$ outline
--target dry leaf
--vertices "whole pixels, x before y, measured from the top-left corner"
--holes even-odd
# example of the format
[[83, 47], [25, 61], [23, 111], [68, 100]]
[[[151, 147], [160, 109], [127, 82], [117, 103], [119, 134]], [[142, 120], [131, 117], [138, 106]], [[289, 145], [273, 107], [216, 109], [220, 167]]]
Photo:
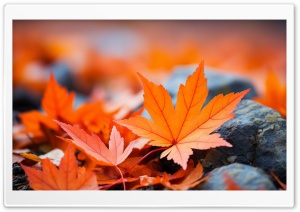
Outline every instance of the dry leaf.
[[30, 153], [21, 153], [20, 155], [25, 158], [28, 159], [29, 159], [36, 162], [41, 162], [42, 159], [38, 156], [34, 154]]

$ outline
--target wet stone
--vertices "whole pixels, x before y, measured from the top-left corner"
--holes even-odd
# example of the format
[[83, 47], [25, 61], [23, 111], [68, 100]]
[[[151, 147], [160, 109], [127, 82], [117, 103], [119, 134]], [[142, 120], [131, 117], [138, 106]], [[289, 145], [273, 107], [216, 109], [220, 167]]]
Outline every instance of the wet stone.
[[237, 186], [241, 187], [244, 190], [277, 190], [273, 183], [270, 177], [260, 169], [247, 165], [236, 163], [234, 163], [229, 165], [220, 167], [215, 169], [209, 173], [210, 177], [203, 183], [197, 186], [195, 189], [210, 190], [227, 190], [227, 185], [224, 181], [224, 175], [227, 174]]
[[234, 112], [236, 117], [225, 123], [218, 129], [214, 132], [220, 133], [222, 138], [232, 144], [232, 147], [220, 147], [213, 149], [207, 151], [205, 158], [201, 160], [201, 161], [206, 171], [225, 165], [224, 161], [232, 163], [226, 159], [233, 156], [237, 157], [232, 162], [236, 162], [250, 165], [255, 167], [259, 167], [268, 173], [271, 169], [284, 184], [286, 181], [286, 120], [276, 111], [261, 105], [251, 100], [242, 100]]

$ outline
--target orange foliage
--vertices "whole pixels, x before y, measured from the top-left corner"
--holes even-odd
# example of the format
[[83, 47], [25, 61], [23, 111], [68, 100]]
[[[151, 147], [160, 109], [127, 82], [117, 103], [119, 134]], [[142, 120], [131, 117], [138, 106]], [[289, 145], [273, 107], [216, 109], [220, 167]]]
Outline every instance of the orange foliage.
[[[233, 111], [249, 89], [236, 94], [232, 93], [224, 96], [221, 94], [212, 99], [207, 105], [203, 107], [208, 93], [207, 81], [204, 75], [204, 65], [203, 60], [194, 73], [188, 77], [185, 85], [180, 85], [177, 98], [176, 107], [174, 107], [170, 96], [163, 86], [157, 86], [140, 75], [144, 88], [144, 106], [151, 116], [153, 121], [140, 116], [143, 109], [128, 114], [125, 120], [118, 121], [114, 119], [119, 109], [109, 112], [105, 111], [103, 102], [86, 103], [74, 111], [72, 107], [75, 94], [69, 94], [66, 89], [59, 85], [51, 75], [42, 102], [42, 106], [46, 113], [44, 114], [38, 111], [31, 111], [20, 115], [27, 132], [37, 137], [44, 137], [44, 141], [48, 141], [53, 147], [56, 141], [65, 146], [69, 143], [58, 169], [49, 159], [41, 159], [42, 171], [34, 167], [22, 166], [28, 176], [32, 188], [38, 190], [62, 190], [95, 189], [106, 190], [123, 183], [124, 190], [127, 188], [131, 190], [151, 185], [161, 185], [172, 190], [186, 190], [192, 188], [208, 178], [203, 178], [203, 167], [199, 162], [195, 167], [193, 161], [188, 161], [193, 149], [207, 149], [219, 146], [232, 146], [216, 133], [210, 134], [225, 122], [234, 117]], [[174, 174], [168, 174], [163, 171], [157, 156], [149, 157], [152, 153], [161, 151], [160, 156], [179, 164], [182, 168]], [[81, 150], [77, 157], [85, 166], [78, 167], [73, 147], [70, 145], [75, 145], [77, 149]], [[225, 182], [231, 190], [240, 188], [224, 176]], [[41, 160], [28, 154], [23, 156], [35, 161]], [[149, 145], [163, 147], [150, 150]], [[114, 126], [114, 121], [121, 125]], [[89, 135], [85, 130], [93, 133]]]
[[50, 78], [48, 84], [41, 103], [43, 108], [47, 114], [51, 119], [57, 119], [61, 120], [65, 122], [71, 123], [73, 122], [72, 117], [73, 119], [73, 105], [75, 97], [75, 93], [74, 92], [68, 93], [67, 89], [59, 85], [56, 81], [53, 75], [51, 73]]
[[[23, 156], [37, 162], [41, 160], [42, 171], [36, 166], [32, 167], [22, 166], [28, 176], [32, 188], [36, 190], [52, 190], [109, 189], [122, 183], [124, 188], [135, 189], [152, 185], [159, 185], [172, 190], [186, 190], [194, 187], [205, 180], [202, 166], [199, 162], [196, 166], [189, 159], [193, 149], [203, 150], [220, 146], [232, 146], [217, 133], [210, 134], [225, 122], [234, 117], [233, 111], [244, 96], [248, 93], [249, 89], [235, 94], [217, 95], [204, 107], [208, 92], [203, 61], [192, 75], [188, 77], [185, 85], [180, 85], [175, 108], [172, 104], [171, 96], [163, 86], [154, 84], [140, 74], [141, 84], [135, 72], [145, 73], [160, 82], [175, 66], [194, 64], [205, 55], [207, 65], [231, 71], [240, 71], [249, 76], [256, 83], [260, 72], [268, 66], [278, 73], [285, 68], [285, 44], [270, 48], [266, 45], [254, 46], [253, 43], [260, 42], [264, 45], [266, 38], [261, 32], [259, 40], [247, 31], [240, 30], [238, 37], [231, 34], [231, 30], [222, 31], [222, 36], [215, 32], [220, 23], [214, 27], [208, 22], [200, 22], [206, 26], [205, 31], [191, 26], [197, 37], [182, 34], [183, 40], [175, 38], [175, 32], [181, 33], [176, 27], [164, 29], [166, 22], [161, 22], [159, 30], [149, 30], [155, 33], [154, 39], [137, 21], [130, 26], [136, 26], [149, 41], [140, 52], [122, 57], [104, 54], [97, 44], [85, 42], [72, 42], [68, 35], [65, 40], [49, 39], [48, 35], [56, 31], [47, 26], [42, 39], [34, 35], [38, 30], [23, 38], [22, 31], [14, 30], [14, 42], [13, 81], [15, 86], [28, 88], [36, 94], [44, 92], [41, 104], [43, 111], [28, 111], [20, 115], [24, 133], [37, 147], [43, 142], [62, 149], [65, 154], [58, 168], [48, 159], [42, 159], [26, 152]], [[86, 94], [90, 93], [94, 89], [94, 97], [75, 110], [72, 106], [76, 95], [57, 83], [52, 74], [46, 84], [51, 65], [58, 61], [65, 63], [71, 70], [78, 90]], [[273, 108], [286, 117], [286, 86], [282, 85], [275, 74], [269, 73], [266, 82], [265, 95], [255, 100]], [[167, 174], [163, 169], [154, 151], [183, 167], [174, 174]], [[242, 190], [229, 176], [224, 175], [224, 182], [229, 190]], [[141, 116], [142, 110], [134, 112], [144, 101], [144, 108], [151, 114], [152, 121]], [[144, 99], [138, 93], [143, 85], [144, 91]], [[156, 37], [166, 37], [160, 44]], [[25, 138], [23, 133], [13, 137], [16, 138]], [[169, 37], [174, 35], [174, 40], [168, 44]], [[78, 150], [75, 157], [72, 143]], [[284, 190], [285, 186], [274, 176]], [[129, 47], [135, 49], [132, 42]], [[187, 24], [178, 22], [180, 26]], [[99, 37], [99, 43], [104, 42]], [[95, 90], [96, 85], [101, 89]], [[22, 143], [22, 147], [29, 145]], [[26, 26], [23, 30], [29, 31]], [[231, 22], [235, 28], [235, 23]]]
[[30, 182], [30, 186], [35, 190], [97, 190], [98, 186], [95, 173], [93, 171], [87, 170], [84, 168], [78, 167], [75, 156], [74, 155], [74, 151], [71, 145], [69, 145], [61, 162], [58, 169], [48, 158], [42, 160], [42, 171], [34, 168], [28, 167], [21, 165], [27, 175]]
[[274, 72], [268, 72], [268, 74], [265, 83], [265, 92], [263, 96], [252, 99], [268, 107], [270, 107], [278, 111], [285, 119], [286, 117], [286, 85], [282, 84], [277, 76], [276, 76]]
[[207, 81], [204, 77], [204, 64], [203, 60], [197, 69], [187, 80], [185, 86], [181, 85], [179, 89], [176, 105], [176, 109], [173, 107], [171, 98], [169, 94], [162, 85], [157, 86], [140, 75], [142, 81], [144, 86], [144, 105], [154, 121], [151, 121], [141, 116], [134, 117], [126, 120], [118, 121], [118, 123], [127, 127], [138, 135], [152, 140], [149, 144], [154, 146], [169, 147], [161, 154], [161, 158], [168, 155], [167, 160], [173, 159], [175, 163], [180, 165], [186, 169], [189, 156], [193, 153], [191, 149], [207, 149], [222, 146], [226, 146], [231, 147], [231, 145], [221, 138], [219, 134], [210, 134], [224, 123], [234, 117], [232, 113], [236, 106], [240, 101], [249, 91], [249, 89], [236, 94], [231, 93], [225, 96], [221, 94], [214, 98], [200, 111], [204, 103], [208, 93], [207, 86]]
[[76, 126], [67, 125], [58, 121], [54, 121], [61, 126], [63, 130], [67, 132], [67, 134], [73, 139], [67, 139], [71, 142], [79, 149], [83, 151], [88, 155], [94, 159], [98, 163], [102, 165], [112, 166], [116, 166], [124, 161], [128, 156], [131, 152], [134, 147], [135, 141], [132, 141], [124, 151], [124, 141], [120, 134], [114, 126], [110, 136], [109, 145], [108, 149], [98, 136], [94, 134], [90, 135], [83, 130]]
[[74, 123], [74, 117], [73, 104], [75, 96], [75, 93], [68, 93], [66, 89], [58, 84], [52, 74], [51, 75], [45, 92], [41, 102], [42, 102], [42, 108], [44, 109], [45, 113], [38, 111], [31, 111], [20, 114], [19, 116], [21, 120], [25, 127], [24, 132], [29, 135], [32, 140], [34, 140], [34, 143], [41, 143], [46, 141], [47, 139], [51, 141], [50, 143], [52, 147], [57, 147], [63, 149], [67, 147], [53, 136], [53, 132], [57, 132], [60, 130], [59, 127], [52, 119], [56, 119], [70, 123]]
[[181, 169], [172, 175], [168, 174], [165, 171], [160, 177], [160, 175], [153, 177], [145, 175], [146, 176], [140, 176], [140, 184], [132, 188], [134, 189], [139, 188], [144, 186], [155, 185], [160, 184], [171, 190], [186, 190], [194, 187], [207, 179], [208, 178], [202, 178], [203, 174], [203, 168], [202, 166], [199, 162], [196, 167], [193, 167], [193, 162], [191, 161], [188, 165], [186, 170]]

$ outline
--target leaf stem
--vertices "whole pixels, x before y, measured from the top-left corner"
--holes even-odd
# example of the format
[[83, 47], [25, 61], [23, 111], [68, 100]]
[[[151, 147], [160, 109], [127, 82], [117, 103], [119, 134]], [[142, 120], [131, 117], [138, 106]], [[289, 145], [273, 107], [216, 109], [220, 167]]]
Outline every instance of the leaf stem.
[[122, 172], [119, 168], [120, 167], [116, 166], [115, 167], [118, 171], [120, 173], [123, 184], [124, 190], [126, 190], [126, 187], [124, 179]]
[[155, 152], [167, 149], [169, 147], [164, 147], [156, 149], [155, 149], [149, 152], [145, 155], [136, 163], [128, 170], [125, 172], [128, 173], [137, 165], [149, 155]]

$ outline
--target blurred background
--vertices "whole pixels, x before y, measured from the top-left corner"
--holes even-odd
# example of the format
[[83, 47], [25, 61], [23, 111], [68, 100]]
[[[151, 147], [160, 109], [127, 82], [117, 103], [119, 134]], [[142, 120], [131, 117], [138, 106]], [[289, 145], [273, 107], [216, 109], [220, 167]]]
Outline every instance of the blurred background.
[[140, 73], [156, 83], [162, 83], [171, 75], [174, 68], [180, 65], [198, 64], [203, 57], [206, 66], [229, 74], [241, 76], [250, 80], [259, 94], [264, 92], [266, 73], [271, 70], [277, 75], [281, 82], [285, 84], [286, 76], [286, 22], [278, 20], [263, 21], [257, 20], [250, 21], [246, 20], [236, 20], [232, 21], [222, 20], [196, 20], [183, 21], [179, 20], [161, 21], [152, 20], [92, 21], [22, 21], [15, 20], [13, 24], [13, 109], [20, 112], [40, 108], [40, 100], [48, 82], [50, 73], [54, 73], [58, 82], [70, 90], [76, 90], [76, 98], [89, 99], [113, 98], [121, 93], [131, 95], [139, 93], [142, 87], [136, 73]]

